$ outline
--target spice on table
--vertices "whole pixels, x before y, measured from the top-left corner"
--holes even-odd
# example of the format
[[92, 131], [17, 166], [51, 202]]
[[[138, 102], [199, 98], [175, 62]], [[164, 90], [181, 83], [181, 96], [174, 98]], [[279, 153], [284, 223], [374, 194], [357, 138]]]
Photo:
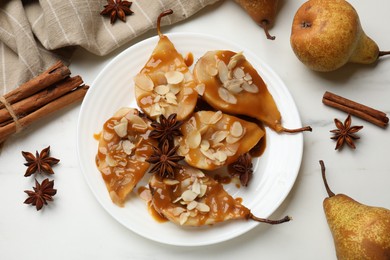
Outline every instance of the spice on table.
[[247, 186], [253, 174], [253, 169], [252, 158], [250, 154], [246, 153], [242, 155], [236, 161], [229, 166], [233, 170], [229, 171], [231, 175], [238, 175], [240, 181], [243, 186]]
[[322, 102], [326, 105], [336, 108], [347, 113], [361, 118], [362, 119], [381, 127], [385, 127], [388, 125], [389, 119], [385, 113], [367, 106], [345, 98], [330, 92], [326, 92], [323, 96]]
[[154, 139], [159, 140], [159, 142], [163, 144], [165, 140], [168, 140], [171, 145], [175, 136], [182, 136], [182, 134], [180, 128], [183, 124], [183, 121], [178, 121], [177, 119], [177, 115], [178, 114], [174, 113], [167, 118], [166, 119], [164, 115], [160, 115], [159, 119], [159, 123], [158, 121], [154, 121], [151, 125], [154, 129], [150, 132], [149, 137]]
[[49, 156], [50, 154], [50, 146], [48, 146], [48, 147], [44, 149], [39, 153], [36, 150], [36, 156], [29, 152], [22, 151], [22, 156], [26, 159], [27, 163], [23, 164], [28, 167], [26, 171], [24, 176], [26, 177], [30, 176], [36, 172], [41, 173], [45, 172], [46, 173], [50, 174], [54, 174], [54, 172], [52, 168], [53, 165], [57, 164], [61, 160]]
[[73, 103], [82, 100], [88, 90], [88, 86], [83, 85], [83, 81], [80, 76], [70, 77], [70, 70], [60, 60], [44, 72], [36, 77], [24, 83], [17, 88], [0, 97], [0, 144], [13, 134], [21, 131], [33, 123], [44, 117]]
[[126, 16], [134, 13], [130, 8], [132, 4], [132, 2], [119, 0], [107, 0], [108, 4], [104, 6], [104, 10], [100, 13], [101, 15], [110, 16], [111, 25], [115, 23], [117, 18], [118, 18], [124, 22], [126, 21]]
[[27, 193], [28, 197], [24, 202], [26, 204], [30, 204], [36, 207], [36, 208], [38, 212], [43, 206], [48, 204], [48, 201], [53, 201], [53, 197], [57, 192], [57, 191], [54, 187], [54, 180], [51, 181], [47, 178], [43, 180], [41, 184], [35, 179], [35, 187], [33, 187], [33, 191], [31, 190], [25, 190], [25, 193]]
[[329, 131], [334, 134], [334, 136], [330, 138], [336, 140], [337, 140], [335, 150], [337, 150], [343, 147], [344, 143], [348, 143], [346, 144], [353, 149], [357, 149], [354, 143], [354, 140], [359, 139], [361, 138], [355, 134], [364, 127], [362, 126], [351, 126], [351, 115], [348, 115], [348, 116], [344, 122], [344, 124], [339, 120], [338, 119], [334, 119], [335, 124], [337, 128], [337, 129]]
[[153, 146], [154, 153], [145, 161], [155, 165], [149, 171], [151, 174], [156, 173], [163, 178], [175, 178], [175, 170], [181, 168], [181, 166], [178, 162], [184, 159], [184, 156], [180, 156], [176, 154], [179, 147], [179, 145], [172, 148], [170, 146], [168, 140], [165, 140], [160, 148]]

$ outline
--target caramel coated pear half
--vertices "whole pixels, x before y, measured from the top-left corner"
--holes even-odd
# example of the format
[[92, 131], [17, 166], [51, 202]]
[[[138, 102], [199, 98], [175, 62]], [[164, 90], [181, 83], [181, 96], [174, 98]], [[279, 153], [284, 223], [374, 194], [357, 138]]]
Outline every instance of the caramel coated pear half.
[[96, 156], [96, 164], [104, 180], [110, 196], [113, 202], [119, 206], [123, 205], [128, 194], [132, 191], [135, 186], [142, 178], [149, 167], [149, 163], [145, 161], [153, 152], [152, 145], [155, 145], [155, 140], [147, 138], [151, 129], [150, 122], [148, 119], [139, 116], [138, 110], [129, 108], [122, 108], [112, 117], [106, 121], [100, 134], [98, 148], [98, 152]]
[[178, 120], [182, 120], [188, 118], [195, 108], [198, 94], [195, 89], [196, 85], [192, 75], [181, 54], [179, 54], [170, 40], [164, 35], [160, 33], [160, 21], [162, 16], [172, 13], [170, 10], [160, 15], [157, 22], [159, 35], [159, 41], [148, 61], [138, 74], [134, 77], [135, 85], [135, 94], [138, 106], [151, 118], [155, 119], [162, 115], [166, 117], [176, 112]]
[[185, 161], [192, 166], [200, 169], [213, 170], [229, 164], [237, 160], [239, 156], [247, 152], [256, 145], [265, 134], [263, 130], [256, 124], [225, 114], [220, 111], [215, 112], [211, 111], [200, 111], [193, 114], [191, 118], [182, 125], [181, 129], [183, 136], [176, 139], [180, 146], [178, 153], [185, 157]]
[[278, 224], [291, 220], [288, 216], [280, 220], [271, 220], [259, 218], [252, 215], [251, 211], [236, 200], [224, 190], [223, 185], [219, 183], [199, 170], [185, 165], [176, 175], [176, 179], [161, 179], [158, 175], [154, 175], [151, 179], [149, 183], [150, 190], [152, 195], [151, 204], [158, 213], [177, 225], [186, 226], [199, 226], [215, 224], [229, 220], [240, 219], [251, 219], [272, 224]]
[[214, 108], [228, 114], [245, 115], [259, 120], [277, 132], [298, 132], [307, 130], [311, 131], [311, 128], [294, 129], [292, 130], [284, 128], [281, 123], [281, 115], [273, 98], [269, 92], [265, 83], [259, 74], [247, 60], [243, 54], [227, 50], [218, 50], [214, 51], [210, 51], [200, 58], [196, 64], [194, 70], [194, 75], [199, 84], [204, 84], [205, 88], [203, 95], [203, 99]]

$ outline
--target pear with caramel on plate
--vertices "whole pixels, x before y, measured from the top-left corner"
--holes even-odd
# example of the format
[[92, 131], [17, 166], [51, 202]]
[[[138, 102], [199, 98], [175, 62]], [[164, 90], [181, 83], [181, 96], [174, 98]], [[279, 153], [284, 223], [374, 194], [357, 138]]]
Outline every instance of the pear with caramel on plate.
[[149, 187], [151, 192], [151, 205], [159, 214], [175, 224], [183, 226], [199, 226], [210, 225], [230, 220], [249, 219], [270, 224], [279, 224], [289, 221], [290, 217], [287, 216], [279, 220], [271, 220], [257, 217], [252, 214], [251, 211], [227, 193], [221, 184], [198, 169], [187, 166], [183, 166], [180, 170], [176, 172], [174, 179], [164, 178], [158, 175], [153, 175], [149, 183]]
[[99, 136], [98, 152], [96, 156], [96, 163], [105, 183], [112, 201], [119, 206], [123, 206], [127, 195], [132, 192], [137, 183], [141, 180], [145, 173], [148, 169], [150, 164], [145, 161], [153, 152], [152, 146], [155, 145], [156, 141], [147, 137], [151, 131], [150, 120], [140, 116], [138, 110], [130, 108], [122, 108], [115, 113], [115, 115], [106, 121]]
[[182, 125], [181, 130], [183, 136], [178, 137], [176, 141], [180, 146], [177, 154], [185, 157], [185, 161], [190, 165], [197, 168], [207, 170], [213, 170], [232, 163], [237, 160], [239, 156], [249, 151], [263, 138], [265, 133], [257, 124], [246, 121], [231, 115], [224, 114], [220, 111], [200, 111], [193, 114], [193, 116]]
[[179, 54], [170, 40], [160, 32], [160, 21], [163, 16], [171, 14], [173, 10], [169, 10], [164, 12], [158, 17], [157, 26], [159, 37], [158, 43], [149, 59], [141, 70], [134, 78], [135, 84], [135, 93], [137, 104], [150, 118], [155, 119], [162, 115], [166, 117], [176, 112], [178, 120], [182, 120], [188, 118], [194, 110], [197, 100], [198, 94], [195, 89], [196, 85], [192, 75], [181, 54]]
[[237, 53], [227, 50], [217, 50], [215, 51], [210, 51], [200, 58], [195, 65], [194, 72], [194, 76], [199, 84], [204, 84], [205, 89], [202, 98], [215, 109], [220, 110], [225, 113], [237, 115], [245, 115], [259, 120], [277, 132], [292, 132], [311, 131], [311, 127], [307, 127], [296, 129], [288, 129], [282, 126], [282, 118], [275, 102], [264, 81], [256, 70], [241, 52]]

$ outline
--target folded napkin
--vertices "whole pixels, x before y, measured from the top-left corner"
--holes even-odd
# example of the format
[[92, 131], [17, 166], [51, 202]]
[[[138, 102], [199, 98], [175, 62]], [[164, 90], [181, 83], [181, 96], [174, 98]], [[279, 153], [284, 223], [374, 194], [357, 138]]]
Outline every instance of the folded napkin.
[[175, 12], [162, 20], [162, 25], [172, 24], [185, 19], [209, 4], [217, 2], [219, 0], [134, 0], [130, 9], [135, 13], [126, 17], [126, 23], [118, 20], [112, 25], [109, 17], [99, 15], [106, 4], [106, 0], [8, 0], [0, 0], [0, 97], [29, 79], [39, 74], [57, 60], [63, 60], [65, 64], [69, 64], [69, 60], [76, 46], [79, 46], [97, 55], [105, 55], [143, 33], [156, 27], [156, 21], [159, 14], [166, 9], [171, 9]]

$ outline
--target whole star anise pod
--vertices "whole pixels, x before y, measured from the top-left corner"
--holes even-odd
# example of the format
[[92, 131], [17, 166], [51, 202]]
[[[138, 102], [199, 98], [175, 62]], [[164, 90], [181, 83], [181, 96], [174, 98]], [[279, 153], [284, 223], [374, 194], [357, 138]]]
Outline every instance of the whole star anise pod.
[[43, 180], [41, 184], [35, 179], [35, 187], [33, 187], [33, 191], [31, 190], [26, 190], [23, 192], [27, 193], [28, 197], [24, 202], [26, 204], [31, 204], [36, 207], [37, 211], [39, 211], [43, 206], [49, 204], [46, 202], [50, 201], [54, 201], [52, 197], [56, 194], [57, 190], [55, 189], [54, 188], [54, 180], [50, 182], [48, 178], [47, 178]]
[[253, 174], [253, 169], [252, 158], [250, 154], [246, 153], [242, 155], [233, 163], [229, 166], [234, 170], [232, 171], [228, 171], [233, 175], [238, 175], [241, 183], [243, 186], [247, 186]]
[[104, 6], [104, 10], [99, 14], [103, 15], [110, 16], [111, 22], [111, 24], [114, 24], [117, 18], [118, 18], [124, 22], [126, 21], [126, 16], [134, 13], [130, 8], [132, 4], [132, 2], [119, 0], [107, 0], [108, 4]]
[[159, 142], [163, 144], [167, 139], [169, 142], [169, 144], [172, 144], [175, 136], [181, 136], [182, 134], [180, 128], [183, 124], [183, 121], [178, 121], [177, 119], [177, 115], [178, 114], [174, 113], [167, 118], [166, 119], [164, 115], [160, 115], [159, 119], [159, 123], [158, 121], [154, 121], [151, 125], [154, 129], [150, 132], [149, 137], [161, 141]]
[[53, 169], [52, 171], [52, 166], [58, 163], [61, 160], [49, 156], [50, 152], [50, 146], [48, 146], [48, 147], [44, 149], [39, 153], [36, 150], [36, 156], [29, 152], [22, 151], [22, 156], [26, 159], [27, 163], [23, 164], [28, 167], [26, 171], [24, 176], [27, 177], [35, 173], [36, 172], [40, 173], [44, 172], [50, 174], [54, 174]]
[[354, 133], [356, 133], [364, 127], [362, 126], [351, 126], [351, 115], [348, 115], [348, 116], [344, 122], [344, 124], [339, 120], [338, 119], [334, 119], [335, 124], [337, 128], [337, 129], [329, 131], [335, 135], [330, 139], [337, 140], [335, 150], [337, 150], [343, 147], [344, 143], [348, 143], [346, 144], [353, 149], [357, 149], [354, 143], [354, 140], [359, 139], [361, 138]]
[[153, 153], [146, 161], [155, 165], [150, 169], [150, 173], [156, 173], [163, 178], [175, 178], [175, 170], [182, 167], [178, 162], [185, 158], [176, 154], [179, 147], [180, 146], [176, 146], [171, 149], [168, 140], [165, 140], [161, 148], [153, 146]]

